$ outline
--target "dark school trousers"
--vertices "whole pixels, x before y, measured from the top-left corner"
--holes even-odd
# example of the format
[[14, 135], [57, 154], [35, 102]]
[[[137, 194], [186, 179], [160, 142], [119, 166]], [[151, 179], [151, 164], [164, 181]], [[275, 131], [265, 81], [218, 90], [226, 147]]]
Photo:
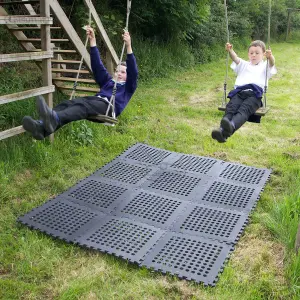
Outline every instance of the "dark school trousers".
[[108, 103], [100, 98], [96, 96], [88, 96], [76, 98], [72, 100], [66, 100], [60, 103], [52, 109], [57, 113], [60, 120], [59, 128], [71, 122], [79, 120], [87, 119], [92, 116], [100, 114], [105, 115], [108, 107]]
[[227, 103], [224, 117], [227, 117], [228, 119], [233, 121], [235, 126], [235, 130], [239, 129], [256, 111], [262, 105], [261, 98], [257, 98], [254, 93], [253, 91], [241, 91], [232, 97], [228, 103]]

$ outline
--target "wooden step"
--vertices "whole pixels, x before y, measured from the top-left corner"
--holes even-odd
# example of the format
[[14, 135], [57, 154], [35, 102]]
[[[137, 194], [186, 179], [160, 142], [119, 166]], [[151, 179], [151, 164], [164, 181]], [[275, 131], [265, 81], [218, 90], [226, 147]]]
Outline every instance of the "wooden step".
[[[76, 98], [79, 97], [94, 96], [93, 94], [83, 93], [77, 93], [76, 91], [75, 95], [72, 95]], [[59, 90], [65, 95], [71, 96], [72, 92], [73, 91], [63, 90]]]
[[[21, 27], [9, 28], [9, 30], [13, 31], [17, 31], [32, 30], [41, 30], [41, 28], [39, 27], [28, 26], [25, 26]], [[60, 27], [50, 27], [50, 30], [59, 30], [62, 28]]]
[[[75, 54], [78, 52], [75, 50], [53, 50], [53, 53], [62, 54]], [[35, 51], [39, 52], [37, 51], [43, 51], [40, 49], [36, 49], [32, 50], [27, 50], [30, 51]]]
[[[19, 41], [26, 42], [41, 42], [41, 39], [39, 38], [21, 38], [23, 39], [19, 39]], [[51, 42], [55, 43], [64, 42], [69, 42], [69, 40], [67, 39], [51, 39]]]
[[78, 70], [80, 71], [73, 69], [67, 69], [55, 68], [51, 68], [51, 71], [54, 73], [72, 73], [77, 74], [79, 71], [79, 74], [89, 74], [91, 73], [87, 70]]
[[[80, 91], [91, 92], [97, 93], [101, 90], [98, 88], [89, 87], [79, 86], [79, 84], [76, 88], [76, 91]], [[68, 90], [73, 90], [73, 86], [71, 85], [59, 85], [57, 86], [59, 89]]]
[[11, 24], [53, 24], [53, 19], [50, 17], [35, 17], [37, 16], [30, 17], [29, 15], [19, 16], [14, 16], [11, 15], [7, 16], [0, 16], [0, 24], [10, 25]]
[[66, 53], [74, 54], [72, 53], [76, 54], [78, 52], [75, 50], [55, 50], [52, 52], [59, 54], [68, 54]]
[[0, 140], [2, 140], [9, 137], [25, 132], [24, 128], [22, 127], [24, 126], [20, 126], [13, 128], [0, 132]]
[[[64, 77], [53, 77], [53, 80], [57, 81], [66, 82], [75, 82], [76, 80], [76, 78]], [[93, 84], [97, 84], [94, 79], [87, 79], [79, 78], [78, 77], [77, 82]]]
[[70, 60], [64, 60], [52, 59], [51, 62], [57, 64], [80, 64], [81, 62], [82, 61]]
[[3, 104], [16, 101], [18, 100], [22, 100], [28, 98], [40, 95], [51, 93], [55, 91], [55, 89], [54, 85], [50, 85], [52, 86], [47, 86], [39, 88], [29, 90], [7, 95], [1, 96], [0, 97], [0, 105]]
[[[39, 14], [34, 13], [36, 14], [31, 14], [23, 15], [25, 14], [17, 15], [13, 15], [11, 16], [18, 17], [45, 17]], [[54, 15], [50, 14], [50, 18], [51, 17]]]
[[0, 4], [1, 6], [8, 5], [23, 4], [33, 4], [40, 3], [40, 0], [28, 0], [26, 1], [13, 1], [5, 2], [1, 1]]
[[18, 61], [23, 61], [40, 59], [51, 58], [53, 57], [53, 52], [49, 51], [41, 51], [39, 52], [34, 52], [20, 53], [4, 54], [0, 54], [0, 63]]

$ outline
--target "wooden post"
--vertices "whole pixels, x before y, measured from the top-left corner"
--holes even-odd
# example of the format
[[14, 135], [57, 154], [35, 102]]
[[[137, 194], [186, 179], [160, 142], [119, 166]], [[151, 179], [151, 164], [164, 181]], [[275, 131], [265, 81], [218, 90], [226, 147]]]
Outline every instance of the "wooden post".
[[296, 254], [298, 254], [300, 247], [300, 224], [299, 222], [298, 229], [296, 236], [295, 245], [295, 250]]
[[290, 29], [290, 23], [291, 15], [291, 11], [292, 10], [288, 9], [288, 16], [287, 25], [287, 29], [285, 41], [287, 41], [288, 37], [289, 37]]
[[[41, 25], [41, 47], [42, 51], [50, 51], [51, 49], [51, 42], [50, 25]], [[48, 86], [52, 85], [51, 61], [51, 58], [47, 59], [43, 59], [42, 61], [43, 83], [44, 86]], [[50, 17], [50, 7], [49, 0], [40, 0], [40, 12], [41, 16], [48, 17]], [[53, 108], [53, 95], [54, 94], [50, 93], [45, 95], [45, 99], [49, 107]], [[51, 135], [49, 140], [53, 141], [53, 135]]]
[[112, 57], [109, 51], [107, 49], [106, 54], [106, 64], [107, 70], [111, 75], [112, 77], [114, 74], [114, 66], [115, 68]]

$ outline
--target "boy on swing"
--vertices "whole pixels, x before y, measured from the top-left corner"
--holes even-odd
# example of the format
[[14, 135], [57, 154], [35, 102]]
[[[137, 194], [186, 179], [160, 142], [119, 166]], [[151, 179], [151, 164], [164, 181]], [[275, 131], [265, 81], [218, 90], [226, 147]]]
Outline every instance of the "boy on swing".
[[[262, 106], [262, 102], [263, 90], [267, 79], [271, 78], [277, 71], [275, 65], [275, 59], [270, 50], [266, 50], [265, 44], [261, 40], [256, 40], [251, 43], [248, 49], [249, 62], [238, 57], [230, 43], [227, 43], [225, 47], [226, 51], [228, 51], [232, 61], [231, 67], [237, 75], [234, 90], [230, 91], [227, 97], [230, 99], [226, 106], [225, 114], [221, 121], [220, 128], [212, 130], [212, 138], [221, 143], [223, 143], [248, 120], [250, 121], [257, 109]], [[267, 71], [267, 62], [263, 60], [264, 54], [269, 61], [268, 67]]]
[[[129, 32], [124, 32], [123, 37], [127, 52], [127, 56], [126, 63], [122, 62], [115, 74], [113, 79], [108, 73], [101, 60], [99, 51], [96, 45], [96, 40], [94, 30], [88, 26], [86, 31], [90, 44], [91, 65], [95, 80], [102, 89], [94, 96], [87, 96], [64, 101], [57, 105], [53, 109], [49, 108], [42, 96], [37, 96], [37, 107], [39, 114], [40, 120], [35, 120], [29, 116], [25, 116], [22, 121], [23, 127], [26, 131], [32, 134], [33, 138], [40, 140], [51, 134], [68, 123], [78, 120], [87, 119], [98, 114], [105, 115], [107, 110], [110, 105], [109, 101], [111, 97], [115, 81], [117, 81], [117, 89], [115, 97], [115, 112], [116, 116], [120, 115], [132, 97], [137, 87], [137, 83], [138, 71], [135, 57], [132, 50], [131, 43], [131, 38]], [[111, 109], [108, 111], [111, 113]]]

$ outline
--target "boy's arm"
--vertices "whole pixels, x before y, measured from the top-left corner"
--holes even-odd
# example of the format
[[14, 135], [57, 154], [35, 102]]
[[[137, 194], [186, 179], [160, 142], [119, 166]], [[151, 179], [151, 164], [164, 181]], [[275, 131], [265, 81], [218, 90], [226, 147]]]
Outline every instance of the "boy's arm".
[[238, 65], [240, 63], [240, 59], [237, 55], [233, 49], [233, 47], [230, 43], [226, 43], [225, 49], [227, 50], [225, 51], [228, 51], [230, 56], [232, 60], [233, 61]]
[[97, 47], [98, 46], [95, 46], [90, 48], [91, 64], [92, 69], [95, 80], [99, 85], [101, 87], [105, 85], [106, 83], [112, 79], [111, 75], [108, 73], [106, 69], [101, 60], [99, 51]]
[[131, 93], [133, 93], [136, 89], [137, 85], [138, 71], [137, 66], [136, 59], [133, 53], [131, 43], [131, 38], [129, 32], [124, 32], [123, 37], [123, 39], [125, 43], [127, 51], [127, 57], [126, 61], [127, 69], [126, 90], [127, 90]]
[[267, 49], [269, 50], [266, 50], [266, 58], [269, 59], [269, 66], [272, 67], [275, 65], [275, 58], [272, 54], [272, 53], [271, 49]]
[[96, 40], [94, 32], [92, 28], [88, 26], [87, 29], [87, 36], [89, 37], [90, 45], [91, 66], [95, 80], [101, 88], [106, 82], [107, 82], [112, 79], [112, 78], [109, 73], [108, 73], [101, 60], [99, 51], [96, 45]]
[[134, 93], [135, 89], [136, 91], [137, 85], [138, 71], [137, 66], [136, 59], [133, 53], [131, 53], [127, 54], [126, 64], [127, 66], [127, 73], [126, 86], [126, 90], [131, 93]]

